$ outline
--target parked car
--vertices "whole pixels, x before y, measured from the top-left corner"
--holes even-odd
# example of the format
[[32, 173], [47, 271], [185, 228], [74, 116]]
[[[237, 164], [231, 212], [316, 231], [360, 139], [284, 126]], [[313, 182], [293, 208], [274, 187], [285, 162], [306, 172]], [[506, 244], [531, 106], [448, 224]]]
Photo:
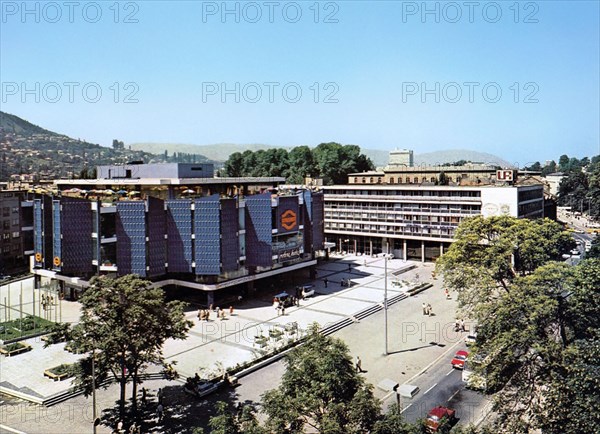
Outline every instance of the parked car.
[[474, 332], [467, 335], [464, 340], [466, 345], [469, 346], [475, 343], [476, 343], [477, 337], [477, 332]]
[[465, 362], [468, 356], [468, 352], [464, 350], [461, 350], [457, 351], [454, 357], [451, 362], [452, 367], [458, 369], [463, 369], [464, 367]]
[[455, 411], [456, 410], [441, 406], [437, 406], [430, 410], [425, 420], [425, 426], [429, 432], [438, 432], [441, 427], [446, 425], [453, 426], [456, 422], [456, 418]]
[[579, 255], [580, 253], [581, 252], [577, 249], [573, 249], [570, 251], [571, 255]]
[[315, 290], [314, 285], [310, 284], [309, 284], [301, 287], [302, 291], [302, 297], [304, 298], [312, 296], [315, 294]]

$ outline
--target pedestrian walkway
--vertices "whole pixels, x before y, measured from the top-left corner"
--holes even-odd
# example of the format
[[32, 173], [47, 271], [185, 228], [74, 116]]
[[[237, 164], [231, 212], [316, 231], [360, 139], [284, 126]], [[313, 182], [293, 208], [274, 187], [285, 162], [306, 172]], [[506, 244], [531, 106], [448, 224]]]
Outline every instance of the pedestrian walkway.
[[[268, 336], [271, 329], [284, 327], [291, 323], [296, 323], [300, 329], [305, 329], [314, 322], [326, 327], [383, 301], [385, 284], [383, 258], [369, 258], [367, 267], [361, 257], [347, 256], [340, 260], [321, 263], [317, 268], [318, 278], [311, 282], [315, 287], [316, 295], [300, 302], [300, 306], [288, 307], [284, 315], [279, 315], [274, 307], [258, 300], [247, 299], [240, 308], [236, 308], [232, 317], [227, 311], [227, 320], [215, 320], [214, 312], [211, 321], [198, 321], [195, 310], [185, 314], [194, 324], [186, 341], [166, 341], [163, 352], [167, 362], [174, 363], [182, 376], [193, 376], [197, 371], [203, 376], [217, 375], [223, 370], [262, 356], [261, 347], [255, 343], [255, 336]], [[43, 376], [44, 370], [62, 363], [72, 363], [79, 357], [63, 350], [65, 344], [57, 344], [44, 349], [39, 337], [26, 341], [34, 347], [32, 351], [10, 358], [2, 358], [0, 390], [22, 396], [28, 395], [34, 400], [41, 401], [71, 388], [71, 380], [55, 382]], [[388, 260], [388, 298], [399, 295], [402, 291], [392, 287], [391, 282], [397, 278], [391, 274], [411, 264], [398, 259]], [[419, 268], [401, 275], [402, 279], [413, 281], [420, 270], [424, 277], [423, 268], [432, 268], [432, 264], [417, 264]], [[63, 314], [73, 315], [78, 308], [78, 303], [64, 301]], [[340, 287], [339, 282], [349, 278], [352, 284], [348, 287]], [[369, 366], [370, 355], [361, 355], [364, 366]], [[325, 276], [328, 280], [328, 288], [323, 281]], [[349, 272], [348, 263], [352, 264]]]

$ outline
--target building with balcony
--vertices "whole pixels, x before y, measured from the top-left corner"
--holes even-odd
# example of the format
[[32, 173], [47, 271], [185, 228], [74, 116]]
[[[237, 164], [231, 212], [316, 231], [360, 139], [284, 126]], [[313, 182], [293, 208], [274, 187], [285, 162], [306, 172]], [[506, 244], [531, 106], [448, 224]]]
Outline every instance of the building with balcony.
[[10, 274], [14, 272], [22, 271], [27, 268], [28, 255], [33, 254], [33, 225], [32, 202], [26, 199], [28, 195], [27, 191], [18, 189], [12, 189], [10, 190], [0, 190], [0, 274]]
[[252, 289], [257, 280], [304, 268], [311, 270], [316, 263], [315, 253], [323, 248], [323, 194], [304, 189], [279, 189], [284, 178], [216, 178], [212, 176], [212, 168], [205, 164], [102, 166], [97, 168], [98, 180], [56, 180], [57, 195], [37, 195], [33, 202], [34, 226], [34, 272], [38, 286], [44, 278], [55, 282], [66, 297], [74, 297], [87, 286], [91, 277], [104, 274], [118, 276], [133, 273], [152, 280], [157, 286], [184, 287], [205, 291], [207, 304], [213, 303], [215, 291], [227, 291], [241, 295]]
[[519, 185], [497, 182], [493, 184], [476, 186], [402, 185], [362, 185], [350, 184], [323, 187], [325, 198], [325, 241], [334, 245], [336, 250], [369, 255], [385, 252], [393, 253], [395, 257], [425, 261], [439, 257], [452, 242], [457, 227], [464, 218], [480, 215], [486, 216], [507, 215], [522, 218], [544, 218], [544, 185], [537, 183]]

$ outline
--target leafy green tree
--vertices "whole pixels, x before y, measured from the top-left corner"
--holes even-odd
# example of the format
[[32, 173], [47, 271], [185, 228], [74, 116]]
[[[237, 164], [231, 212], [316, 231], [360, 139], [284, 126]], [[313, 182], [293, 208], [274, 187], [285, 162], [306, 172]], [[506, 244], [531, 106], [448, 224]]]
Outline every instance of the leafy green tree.
[[177, 301], [165, 302], [163, 289], [151, 287], [151, 282], [142, 279], [136, 275], [128, 275], [114, 279], [104, 276], [92, 278], [91, 284], [80, 299], [82, 313], [79, 324], [75, 325], [70, 334], [74, 342], [74, 347], [89, 354], [81, 360], [77, 383], [84, 387], [87, 394], [91, 392], [91, 358], [94, 353], [97, 384], [111, 375], [120, 385], [119, 410], [123, 419], [127, 382], [133, 382], [132, 396], [133, 410], [137, 412], [137, 385], [142, 383], [141, 374], [151, 365], [166, 365], [162, 353], [163, 344], [168, 339], [185, 339], [187, 330], [192, 326], [191, 322], [185, 319], [184, 311], [185, 303]]
[[532, 272], [538, 267], [551, 260], [560, 260], [562, 254], [575, 247], [575, 243], [571, 235], [562, 229], [559, 224], [548, 219], [530, 220], [504, 216], [486, 218], [479, 216], [463, 220], [456, 231], [454, 243], [436, 263], [436, 272], [443, 274], [445, 283], [449, 289], [457, 291], [459, 303], [466, 314], [494, 300], [504, 292], [509, 292], [512, 281], [519, 276], [524, 276]]
[[232, 177], [241, 177], [245, 175], [243, 171], [244, 167], [242, 154], [238, 152], [235, 152], [229, 156], [228, 160], [224, 163], [225, 176]]
[[289, 167], [287, 172], [285, 175], [289, 184], [303, 184], [305, 176], [313, 176], [317, 175], [317, 171], [312, 152], [308, 146], [300, 146], [292, 148], [288, 155]]
[[405, 421], [401, 413], [401, 409], [397, 404], [393, 404], [382, 418], [375, 423], [372, 430], [372, 434], [420, 434], [425, 432], [421, 424], [411, 424]]
[[313, 325], [304, 345], [297, 347], [289, 353], [285, 360], [286, 368], [279, 388], [266, 392], [262, 397], [263, 410], [268, 416], [266, 426], [269, 432], [282, 433], [302, 433], [307, 426], [322, 433], [360, 433], [370, 431], [380, 415], [380, 402], [373, 396], [372, 389], [355, 370], [347, 347], [341, 340], [319, 334], [318, 326]]

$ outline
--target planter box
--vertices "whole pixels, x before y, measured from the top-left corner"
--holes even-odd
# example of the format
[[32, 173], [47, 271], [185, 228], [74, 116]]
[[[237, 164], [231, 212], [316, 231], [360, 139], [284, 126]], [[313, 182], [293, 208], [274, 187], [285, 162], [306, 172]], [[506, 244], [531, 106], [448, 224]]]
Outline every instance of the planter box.
[[61, 373], [52, 372], [63, 365], [48, 369], [45, 370], [43, 375], [53, 380], [54, 381], [61, 381], [65, 379], [73, 376], [72, 371], [71, 373], [69, 369], [65, 372], [59, 372]]
[[17, 343], [15, 344], [10, 344], [6, 346], [0, 347], [0, 354], [4, 354], [8, 357], [19, 354], [25, 352], [26, 352], [32, 349], [32, 347], [27, 344]]

